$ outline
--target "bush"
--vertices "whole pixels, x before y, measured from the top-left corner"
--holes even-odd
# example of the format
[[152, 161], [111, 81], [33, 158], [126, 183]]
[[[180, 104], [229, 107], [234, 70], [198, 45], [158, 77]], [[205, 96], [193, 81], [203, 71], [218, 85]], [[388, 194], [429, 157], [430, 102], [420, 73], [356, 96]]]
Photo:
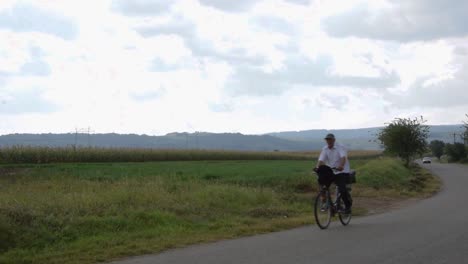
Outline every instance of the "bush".
[[447, 144], [446, 147], [445, 151], [449, 157], [449, 162], [457, 162], [467, 158], [467, 151], [465, 145], [461, 143], [456, 143], [454, 144]]
[[413, 157], [417, 154], [421, 155], [426, 151], [427, 145], [427, 140], [429, 133], [429, 127], [423, 124], [426, 122], [422, 117], [413, 119], [405, 118], [397, 118], [380, 131], [378, 137], [387, 154], [395, 155], [401, 158], [405, 161], [405, 165], [408, 167]]
[[431, 150], [432, 154], [440, 160], [441, 157], [444, 153], [445, 143], [442, 141], [438, 140], [434, 140], [432, 141], [431, 141], [429, 146]]

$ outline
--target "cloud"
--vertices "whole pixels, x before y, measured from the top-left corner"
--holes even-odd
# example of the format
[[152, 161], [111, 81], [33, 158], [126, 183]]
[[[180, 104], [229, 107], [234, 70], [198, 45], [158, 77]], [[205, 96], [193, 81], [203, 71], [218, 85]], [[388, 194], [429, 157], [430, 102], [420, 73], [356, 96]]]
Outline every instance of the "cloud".
[[313, 104], [311, 100], [312, 99], [307, 98], [303, 98], [305, 99], [302, 99], [301, 103], [304, 107], [308, 107], [313, 106]]
[[316, 104], [322, 107], [330, 108], [338, 110], [343, 110], [348, 102], [349, 104], [349, 99], [347, 96], [326, 94], [322, 93], [319, 98], [316, 99]]
[[167, 92], [165, 88], [158, 88], [160, 89], [153, 90], [149, 90], [141, 92], [134, 92], [130, 94], [131, 98], [132, 98], [137, 101], [149, 101], [160, 98], [166, 94]]
[[410, 86], [406, 92], [392, 93], [385, 93], [383, 97], [395, 107], [402, 108], [409, 108], [422, 107], [427, 109], [430, 108], [447, 108], [461, 106], [468, 106], [468, 94], [467, 90], [468, 76], [468, 54], [460, 53], [460, 49], [463, 50], [466, 48], [460, 47], [454, 50], [455, 57], [452, 63], [457, 66], [457, 71], [450, 76], [445, 76], [443, 80], [437, 76], [428, 76], [419, 78]]
[[237, 67], [235, 74], [231, 77], [226, 87], [230, 93], [236, 95], [243, 95], [245, 94], [258, 96], [280, 94], [296, 85], [317, 86], [345, 86], [365, 88], [381, 88], [392, 87], [400, 82], [398, 75], [394, 72], [386, 72], [380, 69], [380, 76], [371, 77], [335, 75], [330, 72], [333, 62], [331, 58], [326, 56], [319, 57], [315, 60], [311, 60], [302, 56], [297, 55], [288, 57], [284, 63], [284, 67], [279, 70], [271, 72], [266, 72], [259, 68], [244, 66]]
[[310, 1], [311, 0], [285, 0], [286, 2], [299, 5], [309, 5]]
[[220, 113], [231, 112], [234, 110], [234, 106], [232, 104], [228, 103], [213, 103], [208, 105], [211, 111]]
[[273, 32], [278, 32], [287, 34], [291, 34], [295, 33], [296, 30], [294, 26], [283, 19], [278, 17], [270, 16], [259, 16], [252, 19], [252, 22], [261, 28], [261, 29]]
[[25, 62], [20, 68], [19, 71], [13, 72], [0, 72], [0, 84], [5, 83], [9, 78], [21, 76], [47, 76], [51, 74], [51, 69], [49, 64], [43, 60], [43, 56], [45, 53], [38, 47], [34, 46], [30, 48], [30, 56], [29, 61]]
[[0, 88], [4, 86], [6, 82], [8, 77], [9, 77], [9, 74], [7, 72], [1, 71], [0, 72]]
[[188, 21], [182, 20], [176, 22], [165, 24], [148, 26], [144, 27], [139, 27], [135, 29], [142, 37], [148, 38], [160, 35], [175, 35], [182, 38], [186, 47], [191, 50], [192, 54], [196, 57], [201, 58], [209, 58], [234, 64], [240, 64], [261, 65], [266, 63], [266, 58], [258, 55], [249, 55], [246, 49], [238, 48], [234, 48], [227, 51], [218, 51], [214, 46], [210, 40], [201, 38], [196, 31], [196, 25]]
[[170, 0], [113, 0], [111, 7], [112, 10], [120, 13], [127, 16], [148, 16], [159, 15], [169, 11], [174, 1]]
[[50, 65], [42, 59], [45, 53], [44, 52], [41, 48], [34, 46], [32, 47], [31, 47], [29, 52], [30, 54], [30, 61], [29, 61], [22, 65], [18, 74], [24, 76], [46, 76], [50, 75], [51, 71]]
[[[134, 117], [145, 113], [165, 124], [158, 132], [185, 130], [188, 117], [197, 130], [216, 131], [237, 130], [256, 134], [270, 130], [366, 126], [380, 124], [385, 120], [414, 113], [442, 113], [430, 122], [451, 122], [456, 119], [449, 112], [467, 109], [466, 86], [468, 73], [467, 38], [445, 38], [464, 34], [459, 22], [467, 19], [459, 13], [466, 12], [465, 4], [428, 0], [426, 7], [422, 1], [387, 0], [377, 1], [356, 1], [370, 4], [360, 6], [344, 1], [281, 0], [277, 1], [202, 1], [110, 0], [78, 4], [61, 1], [49, 1], [45, 4], [38, 4], [34, 1], [15, 1], [23, 4], [0, 9], [0, 79], [1, 115], [8, 126], [1, 131], [58, 131], [76, 126], [94, 126], [96, 131], [110, 131], [146, 133], [155, 127]], [[360, 38], [335, 38], [327, 36], [321, 29], [333, 32], [339, 37], [356, 36]], [[60, 28], [74, 27], [75, 34], [65, 35]], [[342, 12], [336, 9], [352, 11], [322, 20], [324, 16]], [[43, 93], [24, 89], [44, 86]], [[316, 121], [310, 122], [310, 113], [317, 113]], [[27, 21], [28, 28], [14, 19]], [[427, 42], [402, 43], [421, 39]], [[29, 15], [16, 15], [29, 9]], [[399, 40], [390, 42], [375, 39]], [[454, 56], [459, 60], [451, 63]], [[427, 21], [426, 15], [434, 17]], [[36, 22], [30, 23], [26, 16]], [[69, 13], [73, 18], [64, 18]]]
[[39, 59], [27, 63], [21, 66], [20, 73], [20, 75], [31, 76], [45, 76], [50, 75], [51, 71], [51, 69], [49, 65], [44, 61]]
[[163, 72], [174, 71], [180, 68], [179, 66], [174, 64], [170, 64], [165, 62], [161, 59], [159, 58], [155, 58], [152, 62], [149, 70], [151, 71], [158, 72]]
[[461, 46], [457, 46], [454, 50], [455, 55], [459, 55], [464, 56], [468, 55], [468, 49], [466, 48]]
[[66, 40], [72, 40], [78, 35], [78, 29], [74, 22], [64, 16], [57, 14], [28, 5], [16, 4], [15, 6], [0, 13], [0, 28], [3, 28], [11, 30], [15, 32], [39, 32], [56, 36]]
[[459, 106], [468, 106], [468, 94], [466, 86], [468, 82], [468, 68], [466, 68], [452, 79], [432, 84], [426, 83], [433, 78], [427, 77], [418, 79], [406, 92], [402, 92], [397, 94], [393, 93], [386, 94], [384, 98], [390, 102], [394, 107], [405, 108], [413, 108], [417, 107], [430, 108], [443, 108]]
[[29, 90], [16, 90], [13, 92], [0, 92], [0, 114], [13, 114], [36, 113], [46, 113], [55, 111], [58, 109], [57, 106], [43, 98], [41, 89], [31, 89]]
[[391, 8], [375, 10], [366, 5], [360, 5], [347, 12], [329, 17], [323, 20], [323, 27], [328, 34], [334, 37], [354, 37], [405, 42], [433, 40], [450, 37], [460, 37], [468, 35], [468, 16], [465, 14], [468, 9], [468, 1], [425, 0], [416, 0], [412, 1], [400, 0], [389, 1]]
[[203, 5], [212, 7], [218, 9], [222, 11], [231, 12], [242, 12], [247, 11], [258, 1], [250, 0], [199, 0], [199, 2]]
[[178, 35], [184, 37], [195, 37], [195, 33], [196, 25], [190, 22], [184, 20], [182, 21], [175, 21], [171, 23], [155, 25], [149, 26], [139, 27], [135, 29], [141, 36], [147, 38], [155, 36], [164, 34], [169, 35]]

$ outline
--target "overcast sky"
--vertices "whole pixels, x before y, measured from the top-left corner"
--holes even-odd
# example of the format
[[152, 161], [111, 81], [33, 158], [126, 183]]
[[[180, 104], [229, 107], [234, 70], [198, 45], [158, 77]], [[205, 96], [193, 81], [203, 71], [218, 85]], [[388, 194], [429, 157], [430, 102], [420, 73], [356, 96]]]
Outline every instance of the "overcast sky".
[[396, 117], [413, 117], [422, 115], [432, 124], [460, 124], [468, 110], [468, 0], [393, 0], [389, 1], [297, 0], [191, 0], [169, 1], [145, 0], [98, 0], [78, 1], [52, 0], [18, 1], [0, 0], [0, 133], [70, 132], [77, 128], [89, 127], [99, 133], [111, 132], [159, 135], [175, 131], [239, 132], [253, 134], [277, 131], [328, 128], [354, 128], [380, 126]]

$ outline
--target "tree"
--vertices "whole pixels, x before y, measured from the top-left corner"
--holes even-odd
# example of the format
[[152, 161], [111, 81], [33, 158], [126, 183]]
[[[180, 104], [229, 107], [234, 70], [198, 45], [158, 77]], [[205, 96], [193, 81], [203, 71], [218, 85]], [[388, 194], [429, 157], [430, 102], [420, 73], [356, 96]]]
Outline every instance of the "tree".
[[[465, 130], [461, 136], [463, 141], [465, 145], [468, 145], [468, 121], [463, 121], [464, 125], [463, 126]], [[466, 114], [467, 119], [468, 118], [468, 114]]]
[[409, 163], [416, 154], [422, 155], [427, 149], [427, 140], [429, 132], [429, 127], [423, 123], [427, 122], [422, 117], [413, 119], [407, 118], [397, 118], [380, 131], [378, 138], [384, 148], [386, 153], [396, 155], [404, 160], [406, 166], [409, 166]]
[[449, 157], [449, 161], [454, 162], [456, 162], [465, 159], [467, 156], [467, 152], [464, 144], [460, 143], [456, 143], [454, 144], [447, 144], [445, 150], [447, 154]]
[[429, 146], [431, 150], [432, 154], [440, 160], [441, 157], [444, 153], [445, 143], [442, 141], [438, 140], [434, 140], [432, 141], [431, 141]]

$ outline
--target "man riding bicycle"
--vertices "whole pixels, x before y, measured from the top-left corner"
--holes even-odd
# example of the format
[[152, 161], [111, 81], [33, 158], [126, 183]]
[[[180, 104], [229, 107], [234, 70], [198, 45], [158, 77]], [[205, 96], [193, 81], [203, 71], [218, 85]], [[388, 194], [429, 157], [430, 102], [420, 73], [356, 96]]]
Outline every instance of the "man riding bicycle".
[[325, 138], [327, 145], [322, 150], [318, 160], [318, 163], [315, 170], [319, 176], [318, 181], [321, 186], [325, 185], [328, 188], [334, 181], [338, 188], [338, 189], [341, 194], [345, 207], [345, 214], [351, 214], [352, 201], [351, 197], [346, 187], [347, 180], [350, 174], [350, 168], [349, 161], [347, 157], [347, 151], [345, 147], [335, 143], [336, 140], [334, 134], [328, 134]]

